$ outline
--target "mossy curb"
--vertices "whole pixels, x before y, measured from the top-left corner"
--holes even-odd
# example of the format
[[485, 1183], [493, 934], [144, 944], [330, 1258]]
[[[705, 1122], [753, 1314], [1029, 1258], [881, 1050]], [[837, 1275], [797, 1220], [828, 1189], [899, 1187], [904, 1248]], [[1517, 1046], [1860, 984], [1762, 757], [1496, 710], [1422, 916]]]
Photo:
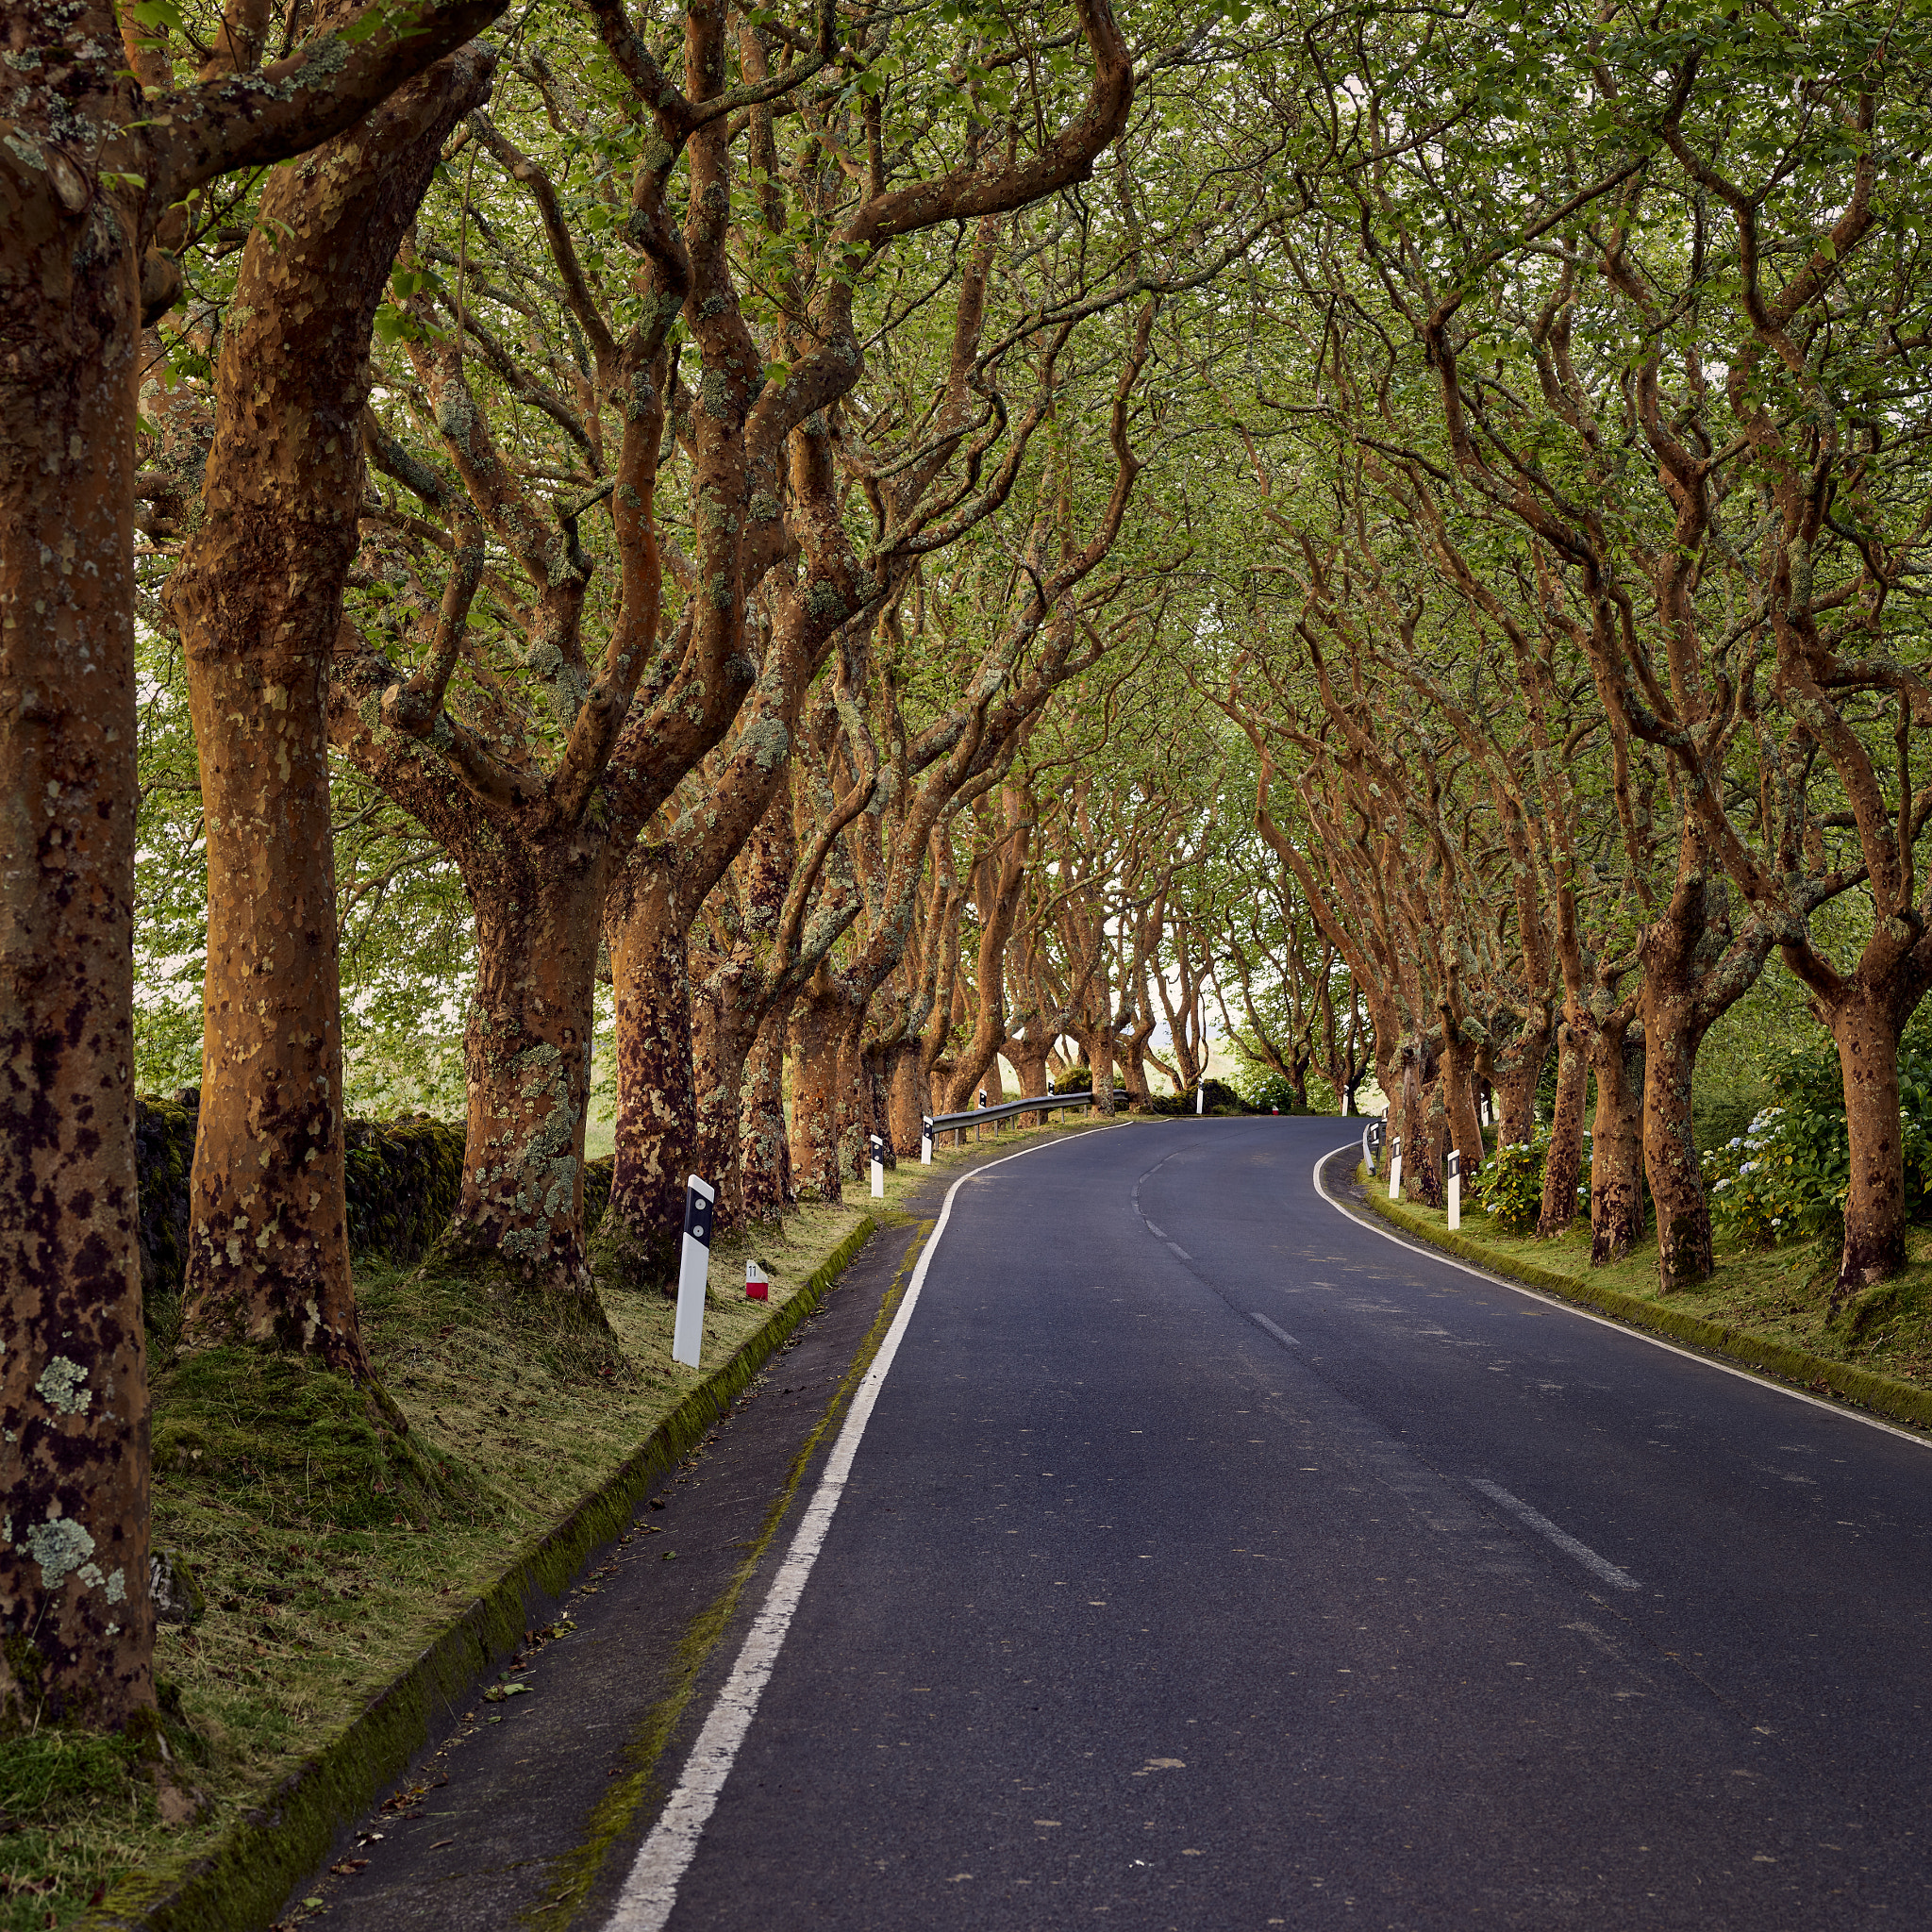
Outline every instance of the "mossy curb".
[[850, 1263], [877, 1224], [868, 1215], [848, 1234], [808, 1281], [723, 1364], [693, 1388], [626, 1461], [532, 1545], [322, 1750], [280, 1783], [260, 1807], [242, 1814], [217, 1848], [173, 1871], [132, 1873], [75, 1923], [77, 1932], [253, 1932], [272, 1922], [292, 1887], [324, 1861], [339, 1832], [350, 1827], [430, 1740], [430, 1725], [439, 1707], [450, 1708], [523, 1638], [530, 1602], [558, 1596], [593, 1550], [618, 1534], [654, 1484], [697, 1444]]
[[[1416, 1238], [1507, 1279], [1515, 1280], [1618, 1321], [1713, 1354], [1812, 1392], [1828, 1393], [1893, 1421], [1932, 1429], [1932, 1392], [1893, 1378], [1811, 1354], [1797, 1346], [1496, 1253], [1463, 1233], [1441, 1229], [1369, 1185], [1363, 1194], [1370, 1210]], [[1355, 1172], [1357, 1182], [1369, 1179], [1359, 1161]]]

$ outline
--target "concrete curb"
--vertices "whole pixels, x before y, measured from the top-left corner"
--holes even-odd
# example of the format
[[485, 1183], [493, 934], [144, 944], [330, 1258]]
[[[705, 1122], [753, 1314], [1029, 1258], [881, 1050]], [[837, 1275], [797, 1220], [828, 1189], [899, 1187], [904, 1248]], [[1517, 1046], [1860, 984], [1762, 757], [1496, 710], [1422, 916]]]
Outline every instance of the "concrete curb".
[[617, 1534], [656, 1482], [697, 1444], [855, 1257], [878, 1224], [867, 1214], [806, 1283], [719, 1368], [695, 1386], [625, 1463], [512, 1562], [492, 1587], [465, 1609], [331, 1741], [280, 1783], [260, 1807], [242, 1813], [217, 1846], [174, 1871], [131, 1873], [75, 1923], [76, 1932], [256, 1932], [270, 1924], [293, 1887], [325, 1859], [340, 1831], [352, 1826], [429, 1740], [432, 1717], [458, 1706], [471, 1686], [514, 1648], [526, 1626], [526, 1607], [559, 1595], [594, 1549]]
[[[1450, 1233], [1390, 1202], [1371, 1186], [1363, 1195], [1369, 1209], [1411, 1237], [1507, 1279], [1512, 1279], [1624, 1324], [1716, 1355], [1813, 1393], [1830, 1394], [1895, 1422], [1921, 1428], [1932, 1428], [1932, 1391], [1849, 1364], [1832, 1361], [1788, 1343], [1501, 1255], [1462, 1233]], [[1365, 1173], [1357, 1162], [1355, 1178], [1361, 1181]]]

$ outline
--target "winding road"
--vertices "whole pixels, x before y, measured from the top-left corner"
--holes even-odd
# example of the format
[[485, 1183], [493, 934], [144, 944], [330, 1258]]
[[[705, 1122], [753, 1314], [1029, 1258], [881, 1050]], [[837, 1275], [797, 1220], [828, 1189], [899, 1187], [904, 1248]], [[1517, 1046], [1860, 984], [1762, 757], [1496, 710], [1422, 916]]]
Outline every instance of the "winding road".
[[[1932, 1924], [1932, 1447], [1409, 1249], [1346, 1215], [1317, 1181], [1342, 1123], [1273, 1119], [1134, 1124], [1027, 1151], [960, 1182], [922, 1257], [914, 1303], [845, 1425], [849, 1474], [813, 1499], [820, 1457], [664, 1760], [658, 1795], [613, 1844], [573, 1925], [704, 1927], [1781, 1927]], [[518, 1924], [473, 1899], [463, 1924]], [[1352, 1154], [1321, 1176], [1338, 1191]]]

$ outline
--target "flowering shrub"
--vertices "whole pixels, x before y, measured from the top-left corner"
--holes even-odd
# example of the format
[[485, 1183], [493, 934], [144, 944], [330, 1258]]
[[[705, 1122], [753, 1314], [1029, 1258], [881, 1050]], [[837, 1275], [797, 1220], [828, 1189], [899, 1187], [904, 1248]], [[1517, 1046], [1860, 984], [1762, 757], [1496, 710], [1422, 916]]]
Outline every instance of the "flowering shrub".
[[[1773, 1105], [1755, 1117], [1743, 1136], [1732, 1138], [1723, 1148], [1705, 1151], [1701, 1160], [1713, 1225], [1742, 1241], [1760, 1246], [1815, 1232], [1834, 1207], [1841, 1207], [1849, 1166], [1847, 1146], [1841, 1160], [1833, 1158], [1831, 1117], [1808, 1112], [1795, 1119], [1785, 1106]], [[1836, 1115], [1837, 1140], [1843, 1141], [1844, 1115]], [[1801, 1122], [1814, 1129], [1824, 1126], [1825, 1134], [1802, 1132]]]
[[1500, 1232], [1517, 1237], [1534, 1232], [1540, 1214], [1543, 1167], [1548, 1144], [1547, 1137], [1539, 1133], [1531, 1141], [1499, 1146], [1474, 1182], [1474, 1195]]
[[[1743, 1241], [1763, 1244], [1828, 1236], [1840, 1224], [1850, 1180], [1849, 1137], [1837, 1051], [1828, 1043], [1785, 1050], [1772, 1058], [1768, 1069], [1774, 1102], [1753, 1120], [1745, 1134], [1703, 1156], [1703, 1169], [1713, 1223]], [[1932, 1205], [1932, 1017], [1924, 1008], [1907, 1027], [1900, 1047], [1901, 1122], [1907, 1215], [1920, 1220]]]

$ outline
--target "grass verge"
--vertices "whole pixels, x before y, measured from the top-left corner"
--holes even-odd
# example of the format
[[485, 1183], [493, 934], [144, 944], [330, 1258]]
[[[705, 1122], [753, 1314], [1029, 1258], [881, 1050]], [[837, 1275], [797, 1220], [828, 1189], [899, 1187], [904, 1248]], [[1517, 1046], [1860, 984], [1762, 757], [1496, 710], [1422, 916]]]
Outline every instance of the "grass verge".
[[[308, 1362], [229, 1349], [197, 1351], [154, 1370], [154, 1546], [187, 1566], [207, 1606], [199, 1622], [158, 1633], [157, 1677], [194, 1740], [155, 1776], [99, 1739], [50, 1732], [0, 1743], [0, 1932], [41, 1932], [86, 1914], [88, 1924], [213, 1927], [265, 1924], [287, 1888], [327, 1849], [334, 1827], [401, 1771], [438, 1706], [524, 1635], [525, 1600], [558, 1591], [596, 1544], [615, 1532], [658, 1473], [689, 1450], [874, 1224], [861, 1203], [804, 1208], [782, 1225], [716, 1244], [701, 1371], [669, 1360], [674, 1304], [658, 1294], [605, 1294], [614, 1341], [550, 1327], [525, 1304], [478, 1296], [464, 1280], [371, 1266], [358, 1271], [366, 1342], [408, 1431], [391, 1431], [344, 1382]], [[769, 1305], [742, 1298], [743, 1261], [755, 1252], [772, 1276]]]
[[[1591, 1268], [1588, 1220], [1548, 1241], [1492, 1231], [1483, 1211], [1465, 1212], [1462, 1229], [1449, 1232], [1444, 1212], [1407, 1201], [1390, 1203], [1383, 1182], [1365, 1187], [1366, 1206], [1403, 1231], [1482, 1267], [1681, 1342], [1734, 1359], [1813, 1392], [1833, 1395], [1907, 1425], [1932, 1429], [1932, 1227], [1909, 1230], [1910, 1262], [1901, 1276], [1861, 1294], [1828, 1321], [1829, 1266], [1816, 1243], [1772, 1249], [1718, 1247], [1716, 1272], [1708, 1282], [1664, 1296], [1657, 1292], [1656, 1245], [1648, 1241], [1616, 1263]], [[1368, 1180], [1359, 1164], [1355, 1178]]]

